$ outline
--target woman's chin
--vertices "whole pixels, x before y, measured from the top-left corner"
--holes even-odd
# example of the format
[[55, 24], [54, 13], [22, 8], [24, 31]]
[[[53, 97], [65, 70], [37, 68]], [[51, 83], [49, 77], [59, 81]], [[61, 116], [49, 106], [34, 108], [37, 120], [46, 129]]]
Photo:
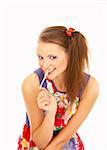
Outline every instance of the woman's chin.
[[47, 78], [51, 80], [55, 79], [54, 78], [54, 76], [48, 75]]
[[46, 76], [50, 79], [54, 79], [55, 78], [54, 71], [53, 71], [51, 72]]
[[48, 79], [52, 80], [56, 78], [56, 76], [52, 74], [48, 74], [47, 77]]

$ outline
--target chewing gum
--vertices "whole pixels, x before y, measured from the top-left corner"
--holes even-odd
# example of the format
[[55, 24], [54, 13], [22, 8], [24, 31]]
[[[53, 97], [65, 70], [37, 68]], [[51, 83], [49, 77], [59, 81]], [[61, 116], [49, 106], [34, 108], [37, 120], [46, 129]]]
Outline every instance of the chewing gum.
[[50, 71], [51, 70], [47, 70], [41, 83], [39, 87], [39, 89], [41, 89], [44, 82], [46, 78], [46, 77]]

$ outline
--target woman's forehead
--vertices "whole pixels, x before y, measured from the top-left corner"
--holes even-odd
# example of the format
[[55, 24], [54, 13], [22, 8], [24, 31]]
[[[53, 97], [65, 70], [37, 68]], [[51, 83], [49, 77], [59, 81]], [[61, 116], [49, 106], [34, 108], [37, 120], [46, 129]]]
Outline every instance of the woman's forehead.
[[43, 54], [44, 53], [49, 55], [52, 54], [52, 55], [55, 54], [53, 55], [58, 54], [56, 55], [61, 54], [65, 53], [64, 49], [65, 50], [62, 46], [61, 46], [57, 44], [51, 43], [49, 43], [39, 42], [37, 46], [37, 54]]

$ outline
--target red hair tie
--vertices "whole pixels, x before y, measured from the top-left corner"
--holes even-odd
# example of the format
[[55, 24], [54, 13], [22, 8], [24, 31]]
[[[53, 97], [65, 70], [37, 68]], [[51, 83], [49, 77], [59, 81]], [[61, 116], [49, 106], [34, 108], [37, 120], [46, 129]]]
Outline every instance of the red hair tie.
[[76, 30], [72, 28], [70, 28], [66, 30], [67, 37], [68, 36], [70, 36], [71, 37], [73, 32]]

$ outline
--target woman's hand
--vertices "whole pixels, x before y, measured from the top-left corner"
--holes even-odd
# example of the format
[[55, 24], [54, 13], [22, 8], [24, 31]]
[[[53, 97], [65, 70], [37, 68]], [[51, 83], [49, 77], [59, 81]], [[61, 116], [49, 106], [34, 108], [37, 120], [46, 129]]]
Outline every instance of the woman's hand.
[[56, 113], [57, 107], [57, 103], [55, 97], [51, 95], [47, 89], [42, 87], [40, 90], [39, 95], [38, 93], [37, 101], [38, 107], [49, 112], [53, 112]]

